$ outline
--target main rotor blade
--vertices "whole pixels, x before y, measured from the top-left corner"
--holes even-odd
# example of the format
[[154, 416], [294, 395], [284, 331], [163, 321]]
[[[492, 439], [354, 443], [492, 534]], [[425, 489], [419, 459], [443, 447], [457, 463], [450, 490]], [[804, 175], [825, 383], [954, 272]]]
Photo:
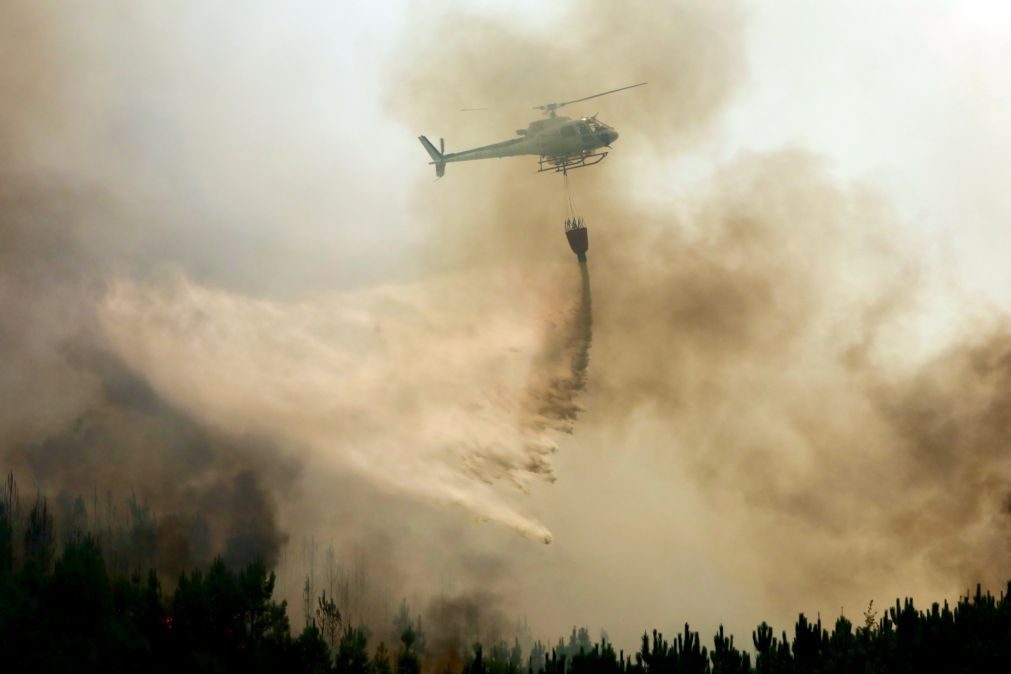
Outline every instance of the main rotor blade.
[[581, 98], [558, 103], [551, 103], [539, 106], [534, 106], [533, 109], [548, 110], [553, 110], [574, 103], [579, 102], [606, 95], [641, 86], [648, 84], [648, 82], [641, 82], [643, 83], [634, 84]]
[[481, 107], [477, 108], [463, 108], [459, 110], [463, 112], [476, 111], [485, 111], [492, 110], [492, 108], [486, 107]]

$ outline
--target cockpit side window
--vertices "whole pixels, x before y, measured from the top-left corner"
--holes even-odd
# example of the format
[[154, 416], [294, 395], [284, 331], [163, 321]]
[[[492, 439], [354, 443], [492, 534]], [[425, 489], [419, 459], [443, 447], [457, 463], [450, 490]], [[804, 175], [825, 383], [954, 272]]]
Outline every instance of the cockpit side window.
[[563, 137], [571, 137], [576, 135], [576, 129], [572, 126], [562, 126], [560, 132]]
[[579, 130], [580, 135], [585, 136], [591, 136], [592, 133], [589, 127], [586, 123], [579, 123], [577, 126]]

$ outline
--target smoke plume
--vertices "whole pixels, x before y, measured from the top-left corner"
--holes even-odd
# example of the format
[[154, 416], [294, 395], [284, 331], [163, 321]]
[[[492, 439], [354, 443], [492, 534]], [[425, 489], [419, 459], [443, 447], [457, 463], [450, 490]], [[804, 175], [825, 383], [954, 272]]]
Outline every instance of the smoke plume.
[[478, 591], [473, 593], [437, 597], [430, 602], [425, 613], [428, 627], [426, 635], [426, 662], [431, 671], [460, 671], [465, 663], [465, 658], [471, 653], [475, 644], [495, 645], [508, 633], [509, 621], [500, 608], [502, 600], [489, 591]]
[[[0, 6], [0, 153], [0, 453], [23, 481], [68, 496], [130, 490], [155, 513], [156, 543], [144, 554], [175, 570], [223, 552], [235, 561], [284, 555], [283, 543], [322, 530], [338, 539], [364, 541], [368, 567], [388, 570], [405, 591], [429, 592], [438, 573], [470, 574], [464, 548], [498, 553], [503, 590], [486, 601], [526, 602], [552, 629], [578, 621], [620, 620], [629, 629], [750, 603], [782, 613], [900, 595], [959, 591], [966, 583], [1003, 583], [1011, 556], [1008, 507], [1011, 416], [1011, 337], [1005, 317], [972, 305], [938, 318], [930, 313], [942, 300], [958, 304], [957, 291], [939, 284], [876, 186], [842, 183], [827, 160], [800, 149], [746, 153], [711, 166], [691, 153], [712, 139], [746, 79], [747, 16], [736, 2], [582, 2], [538, 19], [456, 9], [412, 13], [383, 73], [328, 50], [350, 31], [342, 16], [316, 22], [254, 2], [239, 15], [221, 5], [51, 7], [13, 0]], [[538, 114], [530, 108], [641, 81], [649, 85], [562, 109], [573, 116], [595, 114], [622, 133], [606, 162], [570, 175], [577, 207], [594, 236], [592, 318], [588, 271], [578, 281], [560, 229], [566, 205], [560, 177], [534, 174], [535, 157], [451, 165], [438, 183], [404, 168], [428, 161], [415, 135], [446, 136], [449, 151], [503, 140]], [[467, 527], [430, 509], [434, 502], [540, 539], [563, 530], [555, 546], [530, 546], [492, 527]], [[667, 571], [687, 550], [715, 580], [708, 584]], [[382, 89], [384, 111], [345, 104], [366, 81]], [[371, 152], [348, 152], [350, 136], [374, 133]], [[597, 484], [574, 483], [588, 465], [605, 474]], [[670, 178], [694, 160], [691, 182]]]
[[[596, 277], [592, 409], [582, 433], [603, 433], [648, 464], [654, 475], [687, 476], [703, 497], [705, 517], [715, 522], [709, 541], [732, 566], [762, 587], [764, 600], [789, 605], [871, 595], [889, 587], [901, 594], [928, 587], [950, 592], [974, 582], [1001, 584], [1011, 561], [1009, 418], [1011, 346], [1004, 317], [964, 308], [960, 328], [947, 343], [923, 342], [924, 314], [949, 289], [931, 281], [915, 247], [899, 237], [896, 216], [871, 186], [838, 184], [822, 159], [799, 150], [741, 155], [698, 184], [670, 186], [668, 195], [647, 193], [636, 184], [663, 169], [661, 158], [686, 149], [715, 121], [741, 76], [739, 20], [732, 3], [669, 3], [646, 11], [602, 2], [571, 9], [561, 20], [594, 47], [590, 52], [550, 32], [460, 13], [420, 32], [405, 49], [414, 55], [390, 97], [391, 110], [430, 133], [458, 133], [473, 145], [490, 141], [475, 130], [511, 128], [504, 112], [476, 119], [451, 112], [465, 104], [529, 104], [576, 97], [645, 79], [650, 85], [590, 102], [574, 114], [598, 114], [622, 133], [611, 156], [597, 168], [573, 173], [574, 188], [593, 234]], [[430, 255], [466, 266], [481, 266], [492, 253], [536, 266], [547, 253], [563, 255], [552, 226], [563, 218], [561, 184], [532, 174], [529, 161], [500, 166], [450, 165], [445, 179], [424, 189], [417, 199], [433, 230]], [[627, 447], [645, 425], [655, 429], [644, 447]]]

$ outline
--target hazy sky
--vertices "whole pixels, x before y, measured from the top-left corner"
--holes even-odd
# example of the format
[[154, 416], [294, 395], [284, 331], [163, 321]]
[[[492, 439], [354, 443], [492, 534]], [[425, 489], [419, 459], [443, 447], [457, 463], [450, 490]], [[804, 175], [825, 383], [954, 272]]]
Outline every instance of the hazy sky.
[[[651, 135], [650, 125], [663, 126], [670, 111], [660, 108], [636, 117], [635, 134], [618, 114], [605, 118], [623, 132], [606, 179], [645, 195], [689, 194], [722, 166], [750, 153], [795, 148], [822, 155], [831, 177], [869, 187], [898, 214], [886, 226], [901, 229], [923, 274], [970, 297], [1011, 309], [1006, 251], [1011, 249], [1011, 198], [1005, 184], [1011, 173], [1011, 84], [1003, 74], [1011, 60], [1011, 11], [1001, 2], [775, 2], [743, 2], [743, 77], [724, 110], [684, 153], [632, 156]], [[591, 368], [608, 365], [591, 362], [590, 411], [575, 438], [562, 442], [555, 460], [559, 483], [536, 488], [525, 508], [547, 523], [557, 538], [551, 548], [532, 547], [519, 561], [518, 602], [538, 630], [558, 631], [581, 616], [607, 616], [604, 626], [627, 645], [644, 623], [673, 629], [685, 618], [707, 628], [724, 619], [740, 631], [767, 614], [785, 622], [796, 610], [835, 612], [830, 603], [790, 607], [769, 605], [769, 592], [746, 567], [720, 560], [727, 548], [712, 543], [721, 515], [707, 509], [699, 486], [655, 452], [669, 431], [645, 418], [616, 433], [594, 422]], [[350, 118], [371, 131], [347, 139], [354, 152], [374, 157], [356, 178], [371, 187], [396, 173], [402, 191], [418, 195], [449, 190], [462, 173], [475, 170], [486, 181], [512, 180], [496, 166], [452, 165], [444, 183], [431, 184], [431, 168], [413, 135], [445, 136], [451, 150], [508, 138], [512, 127], [490, 122], [460, 116], [460, 106], [506, 106], [514, 127], [522, 127], [532, 117], [525, 106], [543, 102], [532, 93], [527, 100], [487, 100], [468, 91], [450, 88], [438, 94], [446, 104], [435, 125], [409, 124], [410, 114], [399, 108], [396, 122], [382, 121], [384, 72], [406, 69], [403, 31], [430, 25], [403, 20], [403, 7], [374, 5], [353, 19], [370, 39], [353, 45], [352, 94], [341, 106], [355, 109]], [[545, 10], [543, 3], [489, 3], [432, 5], [411, 15], [432, 17], [463, 6], [545, 36], [559, 30], [560, 9]], [[604, 80], [556, 78], [557, 98], [575, 97], [642, 79], [632, 66], [626, 74], [613, 57]], [[920, 305], [937, 309], [914, 317], [930, 351], [933, 337], [960, 331], [959, 316], [942, 307], [947, 298], [921, 298]], [[858, 603], [844, 607], [853, 616], [872, 598], [886, 602], [893, 593], [916, 592], [927, 586], [895, 579], [886, 587], [876, 587], [873, 596], [827, 593], [821, 596]], [[362, 207], [402, 209], [406, 230], [387, 233], [393, 239], [409, 240], [416, 222], [412, 215], [425, 196]], [[590, 64], [598, 56], [592, 39], [581, 45]], [[669, 513], [658, 528], [652, 519], [658, 511]], [[644, 19], [639, 7], [630, 18], [630, 26]]]
[[[1011, 174], [1011, 84], [1003, 74], [1011, 58], [1011, 9], [997, 0], [916, 2], [912, 0], [805, 2], [801, 0], [744, 1], [747, 78], [709, 137], [689, 154], [653, 161], [636, 178], [663, 191], [711, 173], [716, 165], [742, 152], [800, 147], [826, 156], [834, 173], [844, 179], [865, 181], [884, 193], [941, 269], [936, 272], [953, 274], [968, 291], [1008, 308], [1011, 267], [1003, 262], [1011, 234], [1005, 224], [1011, 217], [1011, 197], [1004, 178]], [[341, 17], [356, 26], [355, 34], [370, 37], [332, 46], [345, 79], [342, 87], [342, 123], [370, 129], [347, 139], [359, 154], [370, 157], [360, 178], [375, 184], [396, 168], [400, 180], [425, 179], [425, 155], [415, 166], [399, 166], [410, 146], [408, 134], [446, 135], [451, 148], [508, 137], [510, 131], [493, 126], [461, 138], [452, 127], [461, 120], [457, 109], [468, 102], [466, 92], [448, 92], [444, 126], [430, 129], [407, 128], [382, 117], [382, 83], [393, 49], [405, 30], [404, 3], [358, 3], [342, 9]], [[420, 14], [438, 15], [449, 7], [472, 7], [550, 32], [559, 11], [535, 2], [434, 3]], [[576, 96], [614, 84], [560, 80], [558, 97]], [[538, 101], [512, 101], [517, 128], [526, 122], [525, 104]], [[381, 207], [408, 209], [402, 221], [408, 223], [410, 203], [395, 198]], [[588, 59], [593, 59], [593, 45], [586, 45]], [[656, 110], [658, 123], [665, 112]]]
[[751, 77], [736, 105], [729, 111], [725, 137], [714, 142], [723, 155], [748, 148], [764, 149], [793, 144], [826, 154], [841, 176], [871, 182], [899, 207], [902, 219], [956, 263], [961, 280], [1007, 305], [1008, 266], [1000, 261], [1007, 244], [1011, 197], [1003, 186], [1011, 170], [1011, 130], [1006, 122], [1011, 111], [1011, 85], [1001, 73], [1011, 59], [1011, 10], [1002, 2], [760, 2], [750, 3], [747, 50]]
[[[774, 0], [770, 2], [742, 2], [747, 19], [745, 44], [748, 75], [720, 127], [693, 156], [669, 158], [672, 171], [700, 164], [699, 173], [737, 152], [799, 146], [825, 154], [842, 177], [871, 180], [935, 241], [956, 246], [959, 255], [998, 255], [1004, 229], [999, 224], [1011, 210], [1003, 181], [1011, 164], [1011, 134], [1005, 121], [1011, 109], [1011, 85], [1002, 74], [1011, 56], [1011, 10], [1003, 2], [982, 0], [973, 2], [892, 0], [887, 2]], [[343, 33], [354, 38], [336, 40], [327, 47], [341, 77], [333, 84], [341, 99], [340, 128], [360, 131], [344, 139], [359, 153], [370, 157], [362, 168], [370, 183], [400, 159], [408, 144], [400, 134], [442, 134], [455, 141], [452, 125], [458, 118], [456, 103], [467, 98], [464, 92], [447, 92], [446, 128], [421, 130], [390, 123], [382, 114], [383, 77], [393, 48], [405, 29], [406, 2], [349, 3], [336, 11]], [[472, 7], [550, 31], [559, 11], [535, 2], [433, 3], [419, 14], [437, 15], [450, 7]], [[990, 288], [1006, 286], [998, 259], [984, 265], [966, 264], [965, 274]], [[594, 84], [561, 80], [559, 97], [582, 94]], [[525, 101], [517, 101], [516, 127], [526, 124]], [[489, 142], [510, 133], [493, 127], [484, 134]], [[427, 168], [412, 166], [420, 179]], [[587, 45], [587, 57], [592, 59], [592, 45]]]
[[[903, 593], [932, 599], [1007, 563], [1007, 518], [995, 512], [1007, 493], [1008, 372], [1001, 358], [1010, 294], [1011, 148], [1011, 10], [1003, 2], [809, 1], [543, 4], [492, 1], [471, 3], [362, 2], [107, 4], [18, 11], [0, 38], [1, 142], [11, 257], [0, 279], [12, 370], [1, 381], [0, 434], [19, 447], [39, 447], [85, 411], [111, 406], [107, 374], [67, 356], [67, 342], [114, 354], [174, 414], [214, 434], [263, 441], [255, 451], [220, 450], [223, 475], [251, 464], [289, 542], [287, 591], [300, 593], [296, 550], [306, 537], [347, 546], [422, 607], [433, 591], [489, 590], [505, 615], [525, 615], [537, 637], [553, 638], [577, 622], [605, 628], [626, 648], [646, 626], [675, 630], [687, 619], [707, 637], [721, 619], [743, 640], [761, 618], [786, 629], [798, 610], [857, 616], [872, 597], [880, 605]], [[590, 225], [594, 339], [586, 388], [572, 389], [585, 409], [569, 436], [538, 406], [565, 375], [580, 328], [571, 323], [580, 281], [561, 235], [562, 202], [556, 178], [534, 175], [534, 158], [451, 165], [439, 183], [416, 136], [445, 137], [450, 151], [506, 139], [536, 116], [531, 106], [641, 81], [651, 84], [573, 111], [599, 115], [623, 134], [606, 163], [572, 179]], [[126, 454], [96, 473], [158, 495], [159, 462]], [[44, 485], [83, 488], [20, 448], [11, 461]], [[196, 468], [177, 477], [193, 489], [214, 482]], [[133, 411], [111, 425], [134, 433]], [[21, 393], [27, 387], [48, 405], [32, 407]], [[459, 108], [495, 106], [486, 116]]]

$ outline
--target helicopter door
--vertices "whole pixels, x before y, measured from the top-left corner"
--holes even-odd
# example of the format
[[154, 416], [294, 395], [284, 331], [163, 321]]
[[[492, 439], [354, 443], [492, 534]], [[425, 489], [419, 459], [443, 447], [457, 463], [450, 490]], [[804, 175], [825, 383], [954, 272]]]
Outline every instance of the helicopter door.
[[562, 143], [559, 149], [564, 153], [569, 153], [578, 152], [581, 146], [581, 142], [575, 125], [568, 124], [561, 127], [559, 131]]
[[580, 121], [577, 125], [579, 134], [583, 143], [584, 147], [592, 148], [596, 140], [592, 131], [586, 123]]

